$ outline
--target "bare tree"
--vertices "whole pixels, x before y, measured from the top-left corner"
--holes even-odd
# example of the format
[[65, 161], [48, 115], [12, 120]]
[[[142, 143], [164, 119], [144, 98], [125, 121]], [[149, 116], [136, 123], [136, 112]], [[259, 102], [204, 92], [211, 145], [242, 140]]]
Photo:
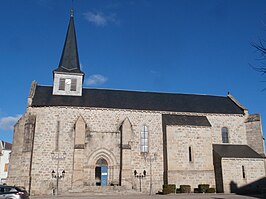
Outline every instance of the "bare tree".
[[260, 65], [255, 67], [256, 66], [251, 65], [253, 69], [259, 72], [263, 75], [265, 75], [266, 73], [266, 52], [265, 41], [260, 40], [260, 41], [256, 43], [254, 42], [250, 44], [256, 49], [256, 50], [259, 54], [258, 60], [259, 60]]

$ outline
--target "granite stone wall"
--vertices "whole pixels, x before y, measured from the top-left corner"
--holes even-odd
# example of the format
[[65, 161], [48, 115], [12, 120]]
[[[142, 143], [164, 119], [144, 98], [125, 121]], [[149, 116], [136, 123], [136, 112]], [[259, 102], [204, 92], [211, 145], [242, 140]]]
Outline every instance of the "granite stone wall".
[[247, 142], [250, 147], [258, 153], [264, 156], [265, 155], [264, 148], [263, 134], [262, 131], [261, 119], [259, 114], [250, 114], [246, 120], [245, 122], [246, 128], [246, 130]]
[[167, 126], [167, 144], [168, 166], [168, 184], [176, 184], [178, 188], [181, 185], [190, 185], [193, 192], [193, 188], [197, 188], [199, 184], [208, 184], [213, 187], [215, 187], [215, 182], [213, 162], [212, 153], [212, 133], [210, 127], [190, 126]]
[[[7, 184], [24, 186], [27, 190], [29, 190], [31, 182], [30, 176], [31, 170], [32, 145], [34, 133], [35, 120], [35, 116], [25, 113], [14, 126], [14, 133], [13, 137], [12, 150], [10, 158], [9, 171], [8, 173]], [[29, 135], [31, 139], [27, 139], [28, 136], [24, 136], [26, 131]]]
[[[143, 192], [149, 192], [150, 186], [150, 165], [148, 159], [148, 155], [156, 153], [157, 155], [156, 163], [152, 163], [152, 172], [153, 192], [157, 192], [161, 188], [163, 175], [162, 151], [161, 114], [157, 113], [137, 112], [121, 110], [87, 109], [83, 109], [67, 107], [53, 107], [33, 108], [29, 107], [27, 111], [36, 116], [35, 138], [31, 172], [32, 180], [31, 191], [32, 195], [44, 195], [51, 194], [53, 189], [56, 185], [56, 180], [51, 178], [51, 170], [58, 171], [60, 173], [65, 170], [65, 177], [59, 180], [59, 192], [72, 191], [80, 191], [85, 190], [87, 186], [95, 186], [95, 169], [96, 163], [99, 158], [105, 158], [108, 163], [109, 170], [108, 183], [117, 183], [119, 180], [121, 132], [120, 128], [123, 122], [127, 117], [130, 122], [132, 130], [131, 140], [127, 143], [131, 149], [126, 152], [131, 154], [130, 164], [131, 171], [128, 170], [124, 173], [128, 176], [122, 176], [122, 179], [132, 179], [132, 188], [138, 190], [139, 188], [139, 182], [134, 176], [133, 170], [140, 172], [146, 169], [147, 177], [143, 179], [142, 188]], [[84, 149], [75, 149], [75, 124], [80, 116], [86, 124], [85, 143]], [[149, 153], [146, 158], [140, 151], [140, 130], [143, 125], [148, 126], [150, 139], [149, 146]], [[77, 185], [75, 190], [73, 190], [72, 184], [76, 182], [73, 176], [73, 170], [82, 172], [84, 186]], [[58, 152], [56, 149], [58, 144]]]
[[[31, 181], [31, 195], [51, 195], [57, 184], [56, 179], [50, 174], [53, 170], [60, 175], [65, 170], [65, 176], [58, 181], [59, 193], [91, 191], [96, 184], [95, 171], [97, 161], [102, 158], [108, 163], [108, 185], [121, 185], [120, 188], [126, 190], [139, 191], [140, 187], [139, 179], [134, 176], [134, 170], [141, 174], [145, 169], [147, 176], [142, 179], [142, 193], [155, 193], [162, 189], [164, 168], [163, 167], [163, 143], [162, 114], [197, 115], [206, 116], [212, 127], [190, 126], [166, 126], [167, 141], [168, 183], [177, 185], [188, 184], [194, 189], [200, 184], [209, 184], [214, 188], [215, 182], [212, 148], [212, 144], [218, 144], [222, 142], [221, 127], [227, 127], [229, 131], [229, 144], [247, 144], [246, 123], [245, 125], [246, 115], [207, 114], [162, 112], [110, 109], [66, 107], [29, 107], [24, 116], [20, 119], [15, 127], [13, 147], [10, 163], [10, 167], [8, 179], [10, 183], [24, 186], [28, 188]], [[25, 144], [25, 125], [29, 115], [36, 116], [33, 151], [22, 151]], [[144, 124], [148, 127], [149, 135], [149, 153], [145, 154], [140, 152], [140, 131]], [[230, 165], [225, 161], [225, 168], [230, 171]], [[189, 158], [189, 146], [191, 151], [191, 162]], [[261, 169], [263, 165], [259, 163]]]
[[[246, 158], [222, 158], [222, 163], [221, 161], [222, 168], [223, 184], [224, 192], [227, 193], [234, 192], [234, 193], [238, 192], [240, 188], [246, 186], [246, 189], [250, 188], [254, 190], [258, 188], [258, 192], [260, 193], [262, 187], [257, 187], [257, 185], [253, 186], [252, 184], [264, 177], [265, 177], [265, 170], [264, 159]], [[245, 190], [241, 190], [242, 192]]]
[[208, 114], [207, 117], [212, 126], [212, 143], [215, 144], [221, 144], [222, 142], [222, 134], [221, 130], [223, 127], [227, 127], [228, 131], [228, 139], [230, 144], [247, 144], [246, 129], [245, 122], [244, 124], [245, 118], [245, 116], [241, 115], [222, 115]]

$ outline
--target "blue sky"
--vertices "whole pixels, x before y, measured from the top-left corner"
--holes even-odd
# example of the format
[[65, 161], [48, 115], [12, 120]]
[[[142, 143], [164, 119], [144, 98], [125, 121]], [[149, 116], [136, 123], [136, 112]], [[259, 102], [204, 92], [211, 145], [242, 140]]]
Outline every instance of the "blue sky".
[[[251, 46], [251, 42], [255, 42], [266, 38], [266, 0], [260, 0], [119, 0], [74, 0], [75, 17], [79, 54], [82, 69], [85, 73], [85, 87], [109, 88], [135, 90], [202, 94], [226, 96], [228, 91], [253, 113], [260, 113], [263, 121], [263, 127], [266, 128], [266, 109], [265, 105], [266, 91], [262, 92], [266, 85], [265, 78], [251, 68], [249, 64], [257, 65], [261, 63], [256, 59], [260, 56]], [[52, 71], [58, 66], [69, 20], [69, 11], [71, 7], [71, 0], [1, 0], [0, 63], [1, 68], [0, 77], [0, 139], [11, 142], [13, 134], [12, 126], [25, 111], [31, 82], [35, 80], [42, 85], [52, 85], [53, 78]]]

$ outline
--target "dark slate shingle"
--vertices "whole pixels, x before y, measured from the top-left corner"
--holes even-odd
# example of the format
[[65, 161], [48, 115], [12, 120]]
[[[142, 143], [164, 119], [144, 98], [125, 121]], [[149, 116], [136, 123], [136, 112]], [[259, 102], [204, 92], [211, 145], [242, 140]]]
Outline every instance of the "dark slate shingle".
[[32, 107], [53, 106], [62, 106], [85, 107], [107, 108], [124, 109], [143, 110], [160, 111], [183, 112], [211, 113], [226, 114], [244, 114], [244, 111], [238, 106], [228, 97], [224, 97], [205, 95], [181, 94], [165, 93], [130, 91], [121, 90], [99, 89], [83, 89], [82, 96], [66, 96], [52, 95], [52, 87], [48, 86], [41, 86], [37, 85], [32, 103]]
[[211, 125], [208, 120], [207, 117], [203, 116], [194, 116], [178, 115], [174, 115], [164, 114], [162, 115], [163, 123], [166, 125], [181, 125], [198, 126], [202, 126], [211, 127]]
[[55, 70], [53, 71], [60, 72], [65, 72], [70, 73], [68, 72], [75, 73], [83, 73], [80, 69], [79, 59], [78, 52], [76, 36], [75, 29], [74, 20], [74, 16], [71, 14], [66, 37], [60, 61], [58, 68]]
[[247, 145], [241, 145], [223, 144], [213, 144], [213, 148], [214, 152], [216, 152], [220, 157], [231, 158], [264, 158], [251, 148]]

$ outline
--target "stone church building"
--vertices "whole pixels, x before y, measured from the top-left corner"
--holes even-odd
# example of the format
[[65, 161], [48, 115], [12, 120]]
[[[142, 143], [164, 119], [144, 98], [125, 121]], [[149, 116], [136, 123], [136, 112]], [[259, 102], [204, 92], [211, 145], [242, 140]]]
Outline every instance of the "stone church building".
[[264, 145], [260, 118], [259, 114], [249, 114], [247, 109], [229, 94], [225, 96], [183, 94], [104, 89], [83, 88], [84, 74], [80, 68], [74, 22], [73, 12], [70, 17], [66, 38], [58, 68], [53, 71], [53, 78], [54, 82], [52, 86], [45, 86], [32, 82], [26, 111], [16, 124], [14, 130], [13, 145], [9, 168], [8, 183], [24, 186], [33, 195], [65, 194], [74, 192], [115, 191], [154, 193], [161, 191], [163, 184], [190, 185], [192, 189], [197, 188], [199, 184], [208, 184], [219, 192], [232, 192], [236, 189], [243, 187], [250, 189], [259, 189], [260, 185], [253, 184], [265, 177]]

